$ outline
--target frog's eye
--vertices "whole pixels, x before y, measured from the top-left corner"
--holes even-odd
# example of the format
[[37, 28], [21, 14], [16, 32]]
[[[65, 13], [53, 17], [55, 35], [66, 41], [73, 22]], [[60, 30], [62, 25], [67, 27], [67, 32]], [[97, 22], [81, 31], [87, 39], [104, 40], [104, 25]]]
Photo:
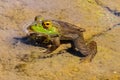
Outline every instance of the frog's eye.
[[51, 23], [50, 22], [46, 22], [43, 24], [47, 25], [51, 25]]
[[43, 23], [43, 27], [46, 29], [50, 28], [52, 25], [53, 24], [49, 21], [44, 21]]

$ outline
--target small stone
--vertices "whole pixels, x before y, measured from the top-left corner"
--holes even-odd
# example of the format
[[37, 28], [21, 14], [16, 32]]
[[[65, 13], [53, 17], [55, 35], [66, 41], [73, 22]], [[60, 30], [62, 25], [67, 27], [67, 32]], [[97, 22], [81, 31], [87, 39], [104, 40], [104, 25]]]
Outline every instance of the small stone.
[[116, 74], [118, 72], [115, 71], [112, 73]]

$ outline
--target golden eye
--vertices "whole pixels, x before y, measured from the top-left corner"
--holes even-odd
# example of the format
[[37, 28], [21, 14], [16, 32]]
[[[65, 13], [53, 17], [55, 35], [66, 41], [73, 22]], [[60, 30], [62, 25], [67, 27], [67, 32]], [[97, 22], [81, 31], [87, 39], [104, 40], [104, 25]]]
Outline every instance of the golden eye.
[[46, 25], [51, 25], [48, 23], [46, 23]]
[[49, 22], [45, 22], [45, 25], [51, 25], [51, 23]]
[[45, 29], [49, 29], [52, 25], [52, 22], [50, 21], [43, 21], [43, 26]]

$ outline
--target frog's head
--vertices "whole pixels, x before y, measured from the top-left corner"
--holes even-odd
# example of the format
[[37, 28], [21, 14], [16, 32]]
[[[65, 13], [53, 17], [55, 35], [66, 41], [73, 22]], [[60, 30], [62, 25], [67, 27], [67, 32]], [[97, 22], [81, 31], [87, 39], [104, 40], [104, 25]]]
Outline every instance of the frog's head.
[[34, 33], [43, 34], [50, 35], [54, 34], [58, 34], [58, 31], [56, 27], [55, 28], [51, 20], [45, 20], [40, 16], [36, 16], [35, 19], [34, 23], [29, 26], [28, 26], [26, 30], [28, 34]]

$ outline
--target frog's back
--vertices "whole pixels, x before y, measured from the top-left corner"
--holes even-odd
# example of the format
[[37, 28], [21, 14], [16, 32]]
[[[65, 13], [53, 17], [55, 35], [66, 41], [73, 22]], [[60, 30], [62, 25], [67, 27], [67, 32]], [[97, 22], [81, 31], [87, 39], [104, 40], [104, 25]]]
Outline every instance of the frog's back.
[[66, 33], [64, 32], [68, 33], [66, 32], [70, 33], [68, 32], [72, 33], [76, 33], [85, 32], [85, 29], [79, 27], [75, 25], [71, 24], [67, 22], [62, 21], [52, 20], [53, 23], [56, 28], [57, 26], [58, 30], [59, 28], [61, 32]]

